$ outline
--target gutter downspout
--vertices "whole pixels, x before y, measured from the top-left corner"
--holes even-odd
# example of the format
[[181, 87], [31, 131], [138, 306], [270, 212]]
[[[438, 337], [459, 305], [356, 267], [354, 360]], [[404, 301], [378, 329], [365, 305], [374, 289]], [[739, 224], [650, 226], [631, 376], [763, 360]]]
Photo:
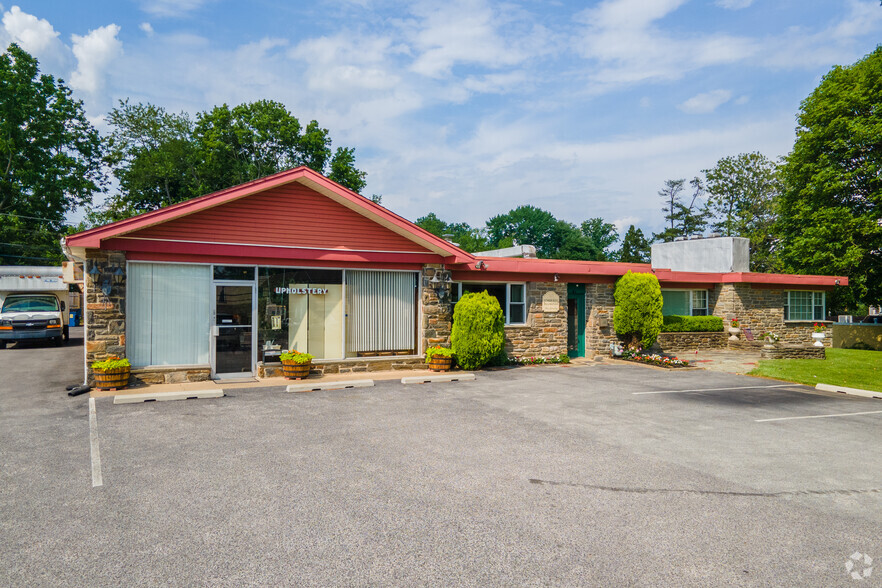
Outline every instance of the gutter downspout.
[[83, 263], [83, 321], [84, 328], [83, 357], [83, 386], [88, 386], [88, 367], [86, 346], [88, 339], [88, 325], [87, 298], [88, 280], [86, 274], [86, 259], [75, 256], [67, 245], [65, 236], [60, 239], [60, 244], [63, 252], [67, 258], [75, 262], [79, 262]]

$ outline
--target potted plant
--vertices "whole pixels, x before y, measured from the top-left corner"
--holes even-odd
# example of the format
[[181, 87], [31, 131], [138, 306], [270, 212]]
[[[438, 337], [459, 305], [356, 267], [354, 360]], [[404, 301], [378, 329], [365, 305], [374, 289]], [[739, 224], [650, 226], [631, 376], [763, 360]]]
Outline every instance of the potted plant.
[[426, 362], [428, 365], [429, 370], [443, 372], [451, 369], [453, 360], [454, 353], [452, 349], [442, 347], [438, 346], [428, 348], [426, 352]]
[[765, 343], [764, 347], [769, 348], [773, 348], [775, 343], [779, 342], [779, 336], [772, 332], [766, 332], [763, 336]]
[[128, 386], [131, 369], [131, 365], [128, 359], [121, 359], [115, 355], [103, 360], [91, 363], [95, 382], [95, 388], [101, 390], [112, 390], [124, 388]]
[[732, 318], [728, 331], [730, 334], [729, 341], [738, 341], [739, 339], [738, 335], [741, 331], [740, 326], [740, 321], [736, 318]]
[[821, 323], [814, 323], [813, 327], [813, 331], [811, 335], [815, 341], [813, 345], [816, 347], [823, 347], [824, 345], [823, 341], [826, 336], [826, 326]]
[[283, 366], [283, 376], [289, 379], [302, 379], [308, 377], [311, 366], [311, 362], [314, 356], [307, 353], [302, 353], [295, 350], [281, 353], [280, 360]]

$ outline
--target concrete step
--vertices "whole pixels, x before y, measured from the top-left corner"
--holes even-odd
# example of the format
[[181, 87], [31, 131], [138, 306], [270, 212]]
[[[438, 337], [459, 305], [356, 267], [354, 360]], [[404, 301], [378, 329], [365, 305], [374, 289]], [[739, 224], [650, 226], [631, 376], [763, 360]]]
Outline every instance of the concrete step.
[[816, 389], [829, 392], [841, 393], [869, 398], [882, 399], [882, 392], [873, 391], [840, 386], [820, 383], [815, 386]]

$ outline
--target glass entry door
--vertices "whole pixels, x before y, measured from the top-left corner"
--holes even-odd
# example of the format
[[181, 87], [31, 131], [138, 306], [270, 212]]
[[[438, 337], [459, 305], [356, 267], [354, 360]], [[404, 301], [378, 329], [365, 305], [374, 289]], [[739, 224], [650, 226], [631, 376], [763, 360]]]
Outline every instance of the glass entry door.
[[215, 377], [252, 376], [254, 368], [254, 332], [253, 323], [255, 298], [253, 285], [222, 284], [215, 282], [215, 311], [213, 372]]

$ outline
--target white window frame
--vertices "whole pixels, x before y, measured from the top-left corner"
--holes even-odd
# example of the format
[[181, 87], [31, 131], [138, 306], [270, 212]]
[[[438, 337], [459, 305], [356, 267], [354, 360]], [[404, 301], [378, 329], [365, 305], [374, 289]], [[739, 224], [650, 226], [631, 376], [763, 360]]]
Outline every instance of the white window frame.
[[[786, 290], [785, 318], [785, 322], [819, 322], [826, 320], [826, 291], [791, 290]], [[801, 318], [797, 319], [790, 318], [791, 300], [791, 294], [795, 292], [804, 293], [808, 293], [812, 294], [811, 308], [812, 312], [812, 318], [806, 319]], [[816, 317], [815, 310], [819, 305], [821, 308], [821, 318]], [[820, 304], [818, 304], [818, 298], [820, 298]]]
[[[506, 326], [523, 326], [528, 324], [528, 314], [526, 282], [509, 282], [501, 283], [481, 281], [467, 281], [465, 282], [457, 282], [457, 301], [462, 298], [463, 293], [462, 288], [463, 284], [492, 284], [505, 285], [505, 306], [504, 313]], [[523, 305], [524, 311], [524, 321], [515, 323], [510, 321], [512, 304], [517, 305]], [[511, 286], [523, 286], [523, 302], [511, 302]]]
[[[688, 301], [689, 299], [689, 316], [711, 316], [710, 309], [710, 301], [709, 290], [705, 289], [687, 288], [662, 288], [662, 296], [664, 296], [664, 291], [689, 292]], [[693, 292], [700, 291], [706, 293], [706, 302], [707, 306], [703, 308], [708, 312], [704, 315], [695, 315], [694, 312], [695, 308], [693, 304]]]

